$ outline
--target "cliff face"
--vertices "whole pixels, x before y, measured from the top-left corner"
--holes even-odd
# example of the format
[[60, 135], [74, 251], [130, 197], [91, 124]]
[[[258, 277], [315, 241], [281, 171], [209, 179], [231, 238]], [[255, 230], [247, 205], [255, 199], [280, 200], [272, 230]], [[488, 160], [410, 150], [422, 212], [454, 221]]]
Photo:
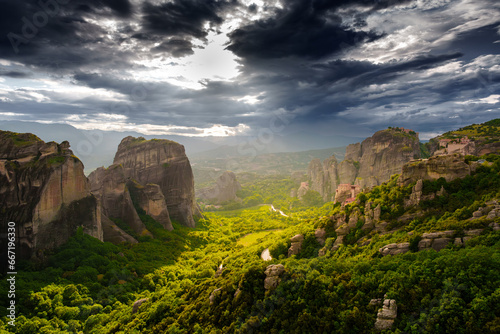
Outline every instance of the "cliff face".
[[458, 178], [462, 178], [470, 174], [474, 167], [466, 163], [460, 154], [457, 153], [452, 155], [435, 156], [425, 159], [414, 161], [403, 166], [401, 174], [398, 180], [398, 184], [406, 186], [419, 180], [435, 180], [441, 177], [445, 178], [448, 182]]
[[[103, 221], [108, 222], [108, 218], [112, 220], [116, 218], [120, 220], [134, 231], [134, 233], [140, 236], [149, 234], [145, 226], [140, 219], [134, 207], [128, 186], [127, 185], [128, 179], [125, 174], [123, 167], [120, 165], [114, 164], [107, 169], [100, 167], [89, 175], [92, 193], [96, 196], [102, 208]], [[106, 227], [104, 235], [104, 241], [110, 241], [116, 237], [113, 235], [109, 235], [105, 232], [115, 232]]]
[[197, 198], [217, 204], [233, 200], [237, 200], [238, 198], [236, 194], [241, 188], [240, 182], [239, 184], [234, 173], [230, 171], [225, 171], [217, 180], [215, 185], [212, 187], [200, 189], [196, 195]]
[[29, 258], [36, 255], [42, 255], [44, 250], [57, 247], [67, 241], [74, 233], [79, 225], [83, 227], [84, 232], [102, 240], [102, 232], [100, 216], [100, 209], [95, 198], [91, 193], [89, 183], [83, 172], [83, 165], [79, 159], [73, 155], [68, 142], [58, 144], [54, 142], [45, 143], [32, 134], [18, 134], [0, 130], [0, 204], [3, 210], [1, 221], [3, 229], [10, 220], [16, 223], [21, 258]]
[[325, 201], [332, 201], [332, 195], [335, 191], [338, 185], [338, 164], [337, 160], [335, 156], [331, 156], [330, 158], [324, 160], [322, 164], [319, 159], [315, 159], [311, 161], [308, 167], [308, 175], [310, 182], [310, 189], [318, 192], [322, 196]]
[[389, 180], [391, 175], [400, 173], [402, 166], [409, 161], [420, 157], [420, 146], [418, 136], [414, 131], [397, 128], [391, 128], [386, 130], [378, 131], [371, 137], [366, 139], [361, 143], [352, 144], [347, 147], [345, 159], [339, 164], [333, 156], [322, 163], [317, 159], [312, 160], [308, 169], [309, 180], [311, 189], [320, 193], [325, 201], [330, 201], [334, 199], [336, 189], [341, 185], [348, 185], [355, 184], [362, 188], [375, 186]]
[[377, 132], [371, 137], [364, 140], [361, 144], [361, 148], [359, 164], [359, 170], [356, 176], [357, 180], [351, 180], [350, 184], [355, 181], [362, 188], [376, 186], [390, 179], [390, 176], [400, 172], [403, 165], [411, 160], [416, 159], [420, 157], [420, 148], [418, 134], [405, 132], [404, 130], [394, 129], [390, 129]]
[[114, 164], [121, 164], [124, 169], [124, 173], [126, 177], [136, 180], [142, 185], [146, 185], [150, 183], [158, 185], [165, 199], [170, 217], [177, 220], [184, 225], [191, 227], [195, 226], [193, 215], [198, 213], [194, 193], [194, 179], [190, 163], [185, 153], [183, 146], [175, 142], [167, 140], [146, 140], [142, 137], [136, 138], [130, 136], [123, 139], [119, 146], [114, 159]]

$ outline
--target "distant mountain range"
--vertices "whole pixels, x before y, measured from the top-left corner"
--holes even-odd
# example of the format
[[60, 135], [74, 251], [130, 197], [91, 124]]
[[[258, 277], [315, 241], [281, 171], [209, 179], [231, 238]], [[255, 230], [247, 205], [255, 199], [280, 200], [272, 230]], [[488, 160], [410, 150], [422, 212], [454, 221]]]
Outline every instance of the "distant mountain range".
[[[60, 143], [66, 140], [70, 143], [72, 151], [84, 162], [86, 176], [100, 166], [108, 166], [112, 163], [114, 155], [119, 144], [124, 137], [131, 136], [137, 137], [141, 136], [147, 139], [169, 139], [184, 145], [187, 155], [192, 163], [200, 165], [202, 161], [208, 162], [207, 168], [224, 170], [236, 163], [241, 165], [237, 170], [244, 171], [258, 170], [262, 172], [278, 165], [278, 161], [272, 162], [275, 157], [282, 163], [289, 160], [288, 167], [283, 167], [282, 171], [287, 172], [306, 168], [309, 161], [314, 158], [325, 158], [337, 152], [341, 155], [344, 150], [331, 149], [306, 151], [313, 146], [309, 141], [301, 139], [299, 135], [293, 139], [275, 136], [271, 142], [261, 143], [258, 139], [240, 136], [236, 137], [191, 137], [175, 135], [144, 135], [134, 131], [121, 132], [117, 131], [81, 130], [67, 124], [45, 124], [34, 122], [8, 121], [1, 121], [0, 130], [12, 131], [22, 133], [33, 133], [46, 142], [53, 141]], [[290, 156], [286, 153], [275, 156], [266, 156], [277, 152], [301, 152]], [[325, 142], [324, 147], [335, 145], [334, 142]], [[231, 158], [231, 163], [225, 162], [221, 163], [221, 159], [227, 159]], [[264, 166], [257, 166], [262, 162]], [[195, 171], [195, 175], [200, 174]]]

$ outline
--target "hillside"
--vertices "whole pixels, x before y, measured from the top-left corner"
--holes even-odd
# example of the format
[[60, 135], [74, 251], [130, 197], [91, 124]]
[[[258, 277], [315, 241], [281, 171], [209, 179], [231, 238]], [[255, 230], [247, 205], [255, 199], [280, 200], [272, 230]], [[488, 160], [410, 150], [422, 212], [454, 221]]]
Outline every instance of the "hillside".
[[[464, 157], [458, 153], [410, 161], [387, 181], [360, 193], [351, 202], [324, 202], [319, 194], [309, 193], [301, 199], [290, 197], [290, 191], [296, 183], [289, 178], [278, 175], [241, 174], [242, 189], [237, 192], [246, 208], [231, 209], [231, 202], [217, 212], [205, 212], [193, 229], [171, 220], [173, 229], [167, 229], [144, 210], [137, 210], [139, 219], [151, 234], [140, 236], [139, 243], [104, 243], [78, 230], [75, 236], [55, 250], [42, 262], [20, 262], [16, 279], [16, 327], [8, 326], [9, 318], [0, 317], [0, 330], [17, 333], [325, 333], [499, 333], [500, 327], [500, 158], [498, 154]], [[9, 282], [2, 278], [0, 285], [7, 291]], [[0, 301], [4, 307], [8, 307], [6, 298]]]
[[490, 153], [496, 153], [500, 152], [500, 119], [496, 119], [480, 124], [474, 124], [452, 131], [447, 132], [437, 137], [433, 138], [427, 143], [425, 145], [431, 154], [457, 153], [475, 155], [482, 155]]

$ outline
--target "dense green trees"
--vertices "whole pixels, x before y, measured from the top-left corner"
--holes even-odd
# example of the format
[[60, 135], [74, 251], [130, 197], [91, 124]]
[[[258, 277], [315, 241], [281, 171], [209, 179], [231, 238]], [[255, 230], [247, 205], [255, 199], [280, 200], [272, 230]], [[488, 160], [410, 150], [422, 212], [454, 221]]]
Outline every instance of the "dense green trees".
[[[329, 202], [322, 206], [290, 209], [287, 194], [282, 190], [283, 209], [289, 217], [274, 211], [267, 205], [232, 212], [206, 213], [193, 230], [173, 222], [175, 231], [167, 231], [146, 214], [139, 215], [155, 238], [143, 238], [141, 243], [116, 245], [100, 242], [78, 231], [70, 241], [52, 254], [44, 264], [25, 263], [20, 267], [17, 279], [18, 316], [14, 328], [7, 324], [8, 319], [2, 315], [0, 328], [6, 332], [28, 333], [372, 333], [379, 306], [371, 306], [369, 300], [386, 296], [397, 301], [398, 314], [391, 333], [498, 333], [500, 329], [500, 233], [488, 226], [493, 222], [500, 222], [500, 218], [470, 220], [472, 213], [487, 202], [500, 197], [500, 165], [496, 156], [489, 156], [491, 166], [479, 167], [474, 175], [448, 183], [443, 179], [424, 183], [424, 195], [445, 188], [445, 195], [423, 202], [419, 206], [405, 209], [404, 200], [411, 194], [411, 187], [398, 187], [396, 178], [359, 196], [355, 202], [344, 207]], [[335, 252], [330, 250], [337, 237], [331, 215], [363, 212], [370, 201], [373, 208], [380, 205], [382, 219], [388, 223], [385, 231], [371, 232], [362, 229], [362, 218]], [[457, 235], [470, 228], [484, 228], [483, 233], [462, 245], [451, 245], [440, 251], [418, 251], [418, 244], [424, 232], [454, 229]], [[264, 198], [273, 196], [289, 182], [277, 179], [250, 189], [244, 199], [258, 195]], [[282, 263], [286, 269], [277, 288], [269, 291], [264, 290], [265, 269], [268, 265]], [[409, 241], [411, 252], [399, 255], [382, 257], [378, 250], [386, 244]], [[291, 237], [299, 232], [305, 236], [301, 254], [287, 257]], [[313, 232], [319, 227], [326, 228], [325, 256], [318, 257], [320, 246]], [[238, 241], [260, 231], [266, 231], [244, 246]], [[267, 247], [273, 260], [265, 263], [259, 256]], [[132, 303], [147, 297], [136, 313], [132, 313]], [[358, 242], [361, 237], [371, 242], [362, 247]], [[400, 220], [402, 213], [412, 217]], [[6, 280], [2, 279], [0, 283], [6, 289]]]

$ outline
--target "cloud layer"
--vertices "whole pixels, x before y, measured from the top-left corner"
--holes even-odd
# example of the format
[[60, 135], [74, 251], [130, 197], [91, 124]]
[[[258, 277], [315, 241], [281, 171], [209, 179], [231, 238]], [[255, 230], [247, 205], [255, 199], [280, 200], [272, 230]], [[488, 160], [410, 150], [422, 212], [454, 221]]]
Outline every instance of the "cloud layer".
[[277, 114], [287, 119], [278, 135], [308, 138], [312, 146], [338, 136], [354, 140], [386, 127], [396, 125], [412, 128], [426, 138], [443, 131], [500, 117], [500, 4], [494, 0], [431, 0], [427, 1], [361, 0], [342, 1], [312, 0], [267, 1], [203, 0], [140, 1], [136, 0], [37, 0], [19, 1], [3, 1], [0, 13], [0, 119], [66, 123], [85, 129], [131, 130], [159, 134], [257, 136], [265, 129], [271, 129]]

